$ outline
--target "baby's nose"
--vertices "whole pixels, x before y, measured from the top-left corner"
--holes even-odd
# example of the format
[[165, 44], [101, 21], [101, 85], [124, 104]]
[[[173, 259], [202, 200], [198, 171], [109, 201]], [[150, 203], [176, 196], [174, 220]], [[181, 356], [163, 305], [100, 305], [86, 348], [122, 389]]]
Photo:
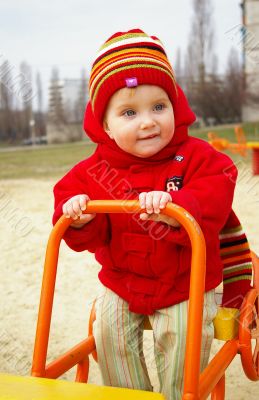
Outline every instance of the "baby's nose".
[[143, 118], [141, 122], [140, 127], [142, 129], [144, 129], [149, 128], [155, 126], [155, 122], [150, 116], [147, 116], [143, 117]]

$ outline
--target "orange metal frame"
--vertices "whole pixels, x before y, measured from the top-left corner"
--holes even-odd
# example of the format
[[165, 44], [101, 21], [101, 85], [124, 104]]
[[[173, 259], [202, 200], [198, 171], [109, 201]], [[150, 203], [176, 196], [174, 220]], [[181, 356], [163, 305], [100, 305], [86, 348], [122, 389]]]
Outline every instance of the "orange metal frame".
[[[215, 356], [204, 371], [200, 375], [200, 355], [202, 331], [202, 321], [206, 258], [206, 251], [203, 233], [194, 218], [184, 209], [174, 204], [170, 204], [161, 212], [167, 215], [177, 219], [186, 230], [191, 240], [192, 252], [190, 290], [186, 347], [183, 400], [205, 400], [211, 392], [213, 400], [224, 399], [225, 381], [225, 371], [238, 352], [242, 353], [242, 348], [245, 354], [242, 360], [244, 369], [248, 371], [247, 376], [253, 380], [258, 380], [258, 375], [252, 365], [251, 356], [249, 324], [252, 316], [250, 311], [250, 320], [244, 312], [244, 320], [240, 329], [244, 331], [243, 339], [236, 338], [225, 343], [221, 349]], [[36, 334], [32, 370], [32, 376], [38, 377], [57, 378], [77, 364], [76, 381], [87, 382], [89, 366], [89, 355], [95, 352], [95, 343], [91, 330], [87, 338], [46, 366], [47, 351], [54, 294], [60, 242], [66, 230], [73, 221], [62, 216], [56, 224], [50, 235], [46, 253], [41, 295]], [[141, 212], [139, 201], [129, 200], [97, 200], [88, 202], [86, 213], [137, 213]], [[258, 292], [253, 288], [247, 301], [253, 304], [258, 300]]]

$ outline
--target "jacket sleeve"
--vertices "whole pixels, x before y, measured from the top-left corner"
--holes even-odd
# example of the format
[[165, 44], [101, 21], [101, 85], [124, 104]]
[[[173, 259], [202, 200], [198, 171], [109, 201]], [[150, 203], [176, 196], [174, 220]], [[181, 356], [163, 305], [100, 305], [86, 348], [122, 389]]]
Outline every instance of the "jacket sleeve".
[[[173, 202], [187, 210], [196, 220], [199, 224], [207, 241], [215, 239], [224, 225], [230, 213], [233, 199], [234, 191], [237, 175], [237, 170], [230, 158], [223, 154], [216, 151], [211, 147], [205, 147], [206, 151], [199, 157], [193, 155], [193, 160], [191, 160], [184, 178], [184, 185], [182, 189], [170, 192]], [[190, 246], [190, 241], [187, 233], [183, 227], [176, 229], [171, 229], [165, 239], [175, 242], [180, 245], [186, 245]]]
[[[85, 224], [82, 228], [78, 229], [70, 227], [68, 228], [63, 237], [68, 246], [75, 251], [79, 252], [86, 250], [93, 252], [99, 247], [104, 246], [109, 240], [109, 227], [108, 216], [105, 214], [97, 214], [95, 218], [87, 224]], [[87, 180], [87, 175], [85, 172], [86, 166], [83, 162], [78, 164], [59, 181], [58, 181], [53, 190], [55, 199], [54, 206], [53, 225], [62, 215], [62, 205], [72, 197], [79, 194], [87, 194], [92, 199], [90, 188], [91, 184]]]

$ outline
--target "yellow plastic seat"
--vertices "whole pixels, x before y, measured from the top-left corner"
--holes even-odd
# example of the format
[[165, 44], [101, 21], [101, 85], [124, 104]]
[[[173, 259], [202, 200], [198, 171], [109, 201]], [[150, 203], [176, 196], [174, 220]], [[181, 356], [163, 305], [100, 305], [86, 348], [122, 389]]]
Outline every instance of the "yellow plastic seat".
[[214, 329], [214, 336], [216, 339], [225, 341], [233, 339], [237, 337], [238, 333], [238, 325], [239, 309], [234, 308], [230, 308], [220, 307], [219, 306], [217, 314], [214, 320], [213, 319]]
[[164, 400], [164, 398], [161, 394], [137, 390], [99, 386], [91, 384], [79, 383], [41, 378], [15, 376], [7, 374], [0, 374], [0, 399], [5, 400], [72, 400], [123, 400]]

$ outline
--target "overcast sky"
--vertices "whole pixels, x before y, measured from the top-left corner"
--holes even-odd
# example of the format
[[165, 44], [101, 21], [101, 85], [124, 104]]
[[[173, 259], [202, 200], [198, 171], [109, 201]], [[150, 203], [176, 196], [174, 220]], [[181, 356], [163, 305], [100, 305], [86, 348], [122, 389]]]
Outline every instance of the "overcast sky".
[[[50, 76], [50, 72], [53, 66], [59, 67], [61, 78], [78, 78], [83, 67], [88, 73], [97, 50], [104, 41], [112, 34], [117, 31], [124, 31], [138, 26], [149, 34], [157, 35], [164, 44], [170, 59], [173, 65], [177, 48], [180, 47], [183, 55], [187, 45], [190, 29], [192, 10], [192, 0], [131, 0], [127, 1], [117, 0], [44, 0], [0, 0], [0, 50], [1, 60], [6, 59], [18, 70], [21, 61], [25, 60], [32, 66], [33, 74], [40, 70], [45, 87]], [[212, 0], [214, 12], [215, 40], [215, 51], [218, 57], [220, 70], [223, 71], [231, 45], [241, 51], [240, 44], [234, 42], [232, 37], [225, 32], [241, 23], [240, 0]]]

